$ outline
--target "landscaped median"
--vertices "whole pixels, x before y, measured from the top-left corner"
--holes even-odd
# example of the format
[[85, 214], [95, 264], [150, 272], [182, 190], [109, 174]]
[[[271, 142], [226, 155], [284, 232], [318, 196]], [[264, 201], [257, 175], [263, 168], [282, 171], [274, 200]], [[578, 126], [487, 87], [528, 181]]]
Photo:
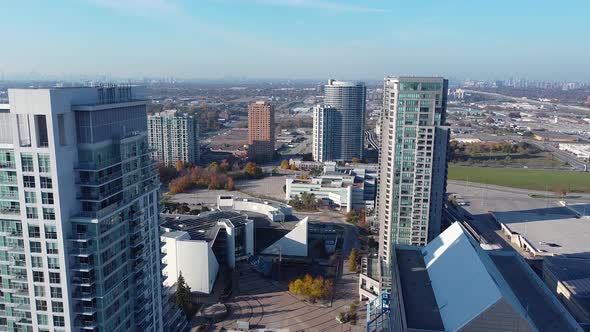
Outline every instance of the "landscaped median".
[[558, 193], [563, 192], [571, 193], [575, 192], [582, 193], [590, 193], [590, 174], [586, 172], [553, 170], [538, 170], [526, 169], [481, 167], [459, 166], [449, 165], [448, 174], [448, 179], [509, 187], [526, 189], [544, 191], [550, 191]]

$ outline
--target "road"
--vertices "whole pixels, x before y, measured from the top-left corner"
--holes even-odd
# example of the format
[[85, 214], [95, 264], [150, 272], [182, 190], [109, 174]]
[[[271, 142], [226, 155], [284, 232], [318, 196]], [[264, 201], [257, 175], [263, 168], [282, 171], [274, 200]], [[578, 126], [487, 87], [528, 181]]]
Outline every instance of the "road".
[[556, 103], [538, 101], [538, 100], [519, 97], [515, 97], [496, 93], [486, 92], [474, 90], [470, 90], [462, 89], [467, 93], [478, 94], [482, 95], [495, 97], [509, 99], [532, 104], [541, 105], [545, 106], [558, 107], [568, 110], [572, 110], [580, 112], [587, 114], [590, 114], [590, 108], [578, 106], [560, 104]]
[[376, 135], [373, 131], [365, 130], [364, 135], [365, 133], [365, 138], [370, 146], [379, 153], [380, 149], [379, 143], [376, 137]]
[[306, 138], [305, 140], [299, 143], [294, 147], [290, 150], [290, 154], [298, 155], [302, 155], [311, 152], [311, 144], [310, 140]]
[[535, 141], [536, 140], [524, 139], [525, 142], [538, 147], [542, 149], [550, 152], [556, 157], [565, 162], [569, 163], [575, 170], [584, 171], [586, 167], [586, 163], [585, 163], [580, 160], [575, 156], [567, 152], [561, 150], [552, 144], [550, 143]]

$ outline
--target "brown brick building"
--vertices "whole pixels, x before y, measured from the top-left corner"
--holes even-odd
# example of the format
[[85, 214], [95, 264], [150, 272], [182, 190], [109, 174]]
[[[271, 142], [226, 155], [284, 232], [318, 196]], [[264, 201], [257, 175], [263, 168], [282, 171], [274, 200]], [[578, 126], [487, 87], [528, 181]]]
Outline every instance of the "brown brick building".
[[260, 162], [273, 160], [275, 152], [275, 132], [274, 109], [272, 105], [264, 101], [257, 101], [257, 102], [250, 104], [248, 108], [248, 141], [249, 145], [248, 154], [250, 159]]

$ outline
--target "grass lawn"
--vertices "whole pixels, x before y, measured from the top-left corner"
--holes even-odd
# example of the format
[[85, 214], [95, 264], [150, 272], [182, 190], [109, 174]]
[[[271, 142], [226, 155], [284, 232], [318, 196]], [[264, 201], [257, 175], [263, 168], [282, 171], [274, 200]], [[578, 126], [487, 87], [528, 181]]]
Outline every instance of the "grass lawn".
[[[476, 165], [489, 165], [493, 167], [495, 165], [508, 165], [538, 167], [561, 167], [565, 166], [565, 163], [549, 153], [537, 153], [533, 154], [523, 153], [507, 153], [497, 152], [495, 153], [479, 153], [472, 155], [462, 155], [460, 159], [454, 162], [459, 165], [469, 165], [467, 166]], [[506, 157], [510, 157], [510, 159], [506, 161]]]
[[562, 188], [570, 192], [582, 192], [586, 193], [590, 192], [590, 174], [584, 172], [549, 170], [514, 169], [510, 168], [492, 168], [480, 167], [458, 166], [449, 165], [448, 176], [449, 180], [457, 180], [489, 184], [501, 186], [544, 191], [545, 190], [554, 191]]

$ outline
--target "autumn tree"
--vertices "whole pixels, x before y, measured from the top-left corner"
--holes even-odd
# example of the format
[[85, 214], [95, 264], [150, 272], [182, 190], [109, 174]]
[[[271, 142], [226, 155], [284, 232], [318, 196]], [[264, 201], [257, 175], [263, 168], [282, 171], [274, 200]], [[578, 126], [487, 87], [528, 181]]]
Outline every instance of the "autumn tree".
[[235, 184], [233, 179], [229, 177], [225, 185], [225, 190], [231, 191], [235, 190]]
[[182, 161], [178, 160], [177, 162], [176, 160], [175, 167], [178, 172], [179, 172], [183, 170], [185, 165], [184, 164]]
[[216, 162], [214, 161], [210, 163], [207, 167], [207, 169], [214, 172], [218, 172], [219, 170], [219, 164]]
[[251, 178], [256, 178], [262, 176], [262, 169], [252, 162], [248, 162], [245, 167], [244, 169], [245, 175]]
[[355, 164], [357, 164], [361, 162], [361, 160], [359, 158], [355, 157], [352, 158], [352, 163]]
[[307, 274], [302, 278], [298, 278], [294, 280], [289, 283], [289, 291], [294, 295], [303, 297], [307, 300], [314, 302], [321, 300], [325, 300], [329, 299], [332, 295], [333, 291], [333, 282], [320, 276], [314, 279], [311, 275]]
[[349, 256], [347, 263], [350, 271], [352, 272], [356, 272], [358, 269], [358, 258], [359, 260], [358, 254], [358, 250], [355, 248], [353, 248], [350, 253]]
[[171, 181], [169, 185], [169, 189], [172, 194], [182, 193], [190, 188], [192, 184], [192, 182], [189, 176], [185, 175]]
[[232, 166], [232, 164], [228, 159], [224, 159], [222, 163], [219, 166], [219, 171], [226, 173], [231, 170]]
[[305, 285], [302, 279], [298, 278], [289, 283], [289, 290], [292, 294], [300, 296], [304, 294], [305, 292]]
[[158, 172], [160, 177], [160, 181], [163, 183], [167, 183], [169, 182], [178, 176], [178, 171], [173, 167], [169, 167], [163, 164], [159, 164], [158, 167]]
[[283, 160], [280, 165], [280, 168], [283, 169], [288, 169], [290, 168], [289, 161], [287, 160]]
[[366, 213], [365, 209], [362, 209], [360, 212], [360, 217], [357, 226], [360, 228], [367, 230], [369, 227], [366, 217]]
[[[235, 190], [235, 184], [234, 179], [225, 173], [221, 172], [220, 171], [221, 166], [214, 162], [209, 165], [206, 169], [195, 166], [183, 170], [181, 174], [183, 175], [171, 181], [169, 185], [170, 193], [174, 194], [184, 192], [190, 189], [195, 188], [222, 189]], [[223, 167], [230, 167], [226, 162], [225, 166], [222, 162]]]
[[361, 212], [357, 210], [352, 210], [346, 214], [346, 221], [354, 225], [358, 225], [359, 221], [361, 217]]
[[567, 196], [567, 189], [563, 187], [554, 187], [552, 191], [560, 197], [562, 197], [562, 198]]

